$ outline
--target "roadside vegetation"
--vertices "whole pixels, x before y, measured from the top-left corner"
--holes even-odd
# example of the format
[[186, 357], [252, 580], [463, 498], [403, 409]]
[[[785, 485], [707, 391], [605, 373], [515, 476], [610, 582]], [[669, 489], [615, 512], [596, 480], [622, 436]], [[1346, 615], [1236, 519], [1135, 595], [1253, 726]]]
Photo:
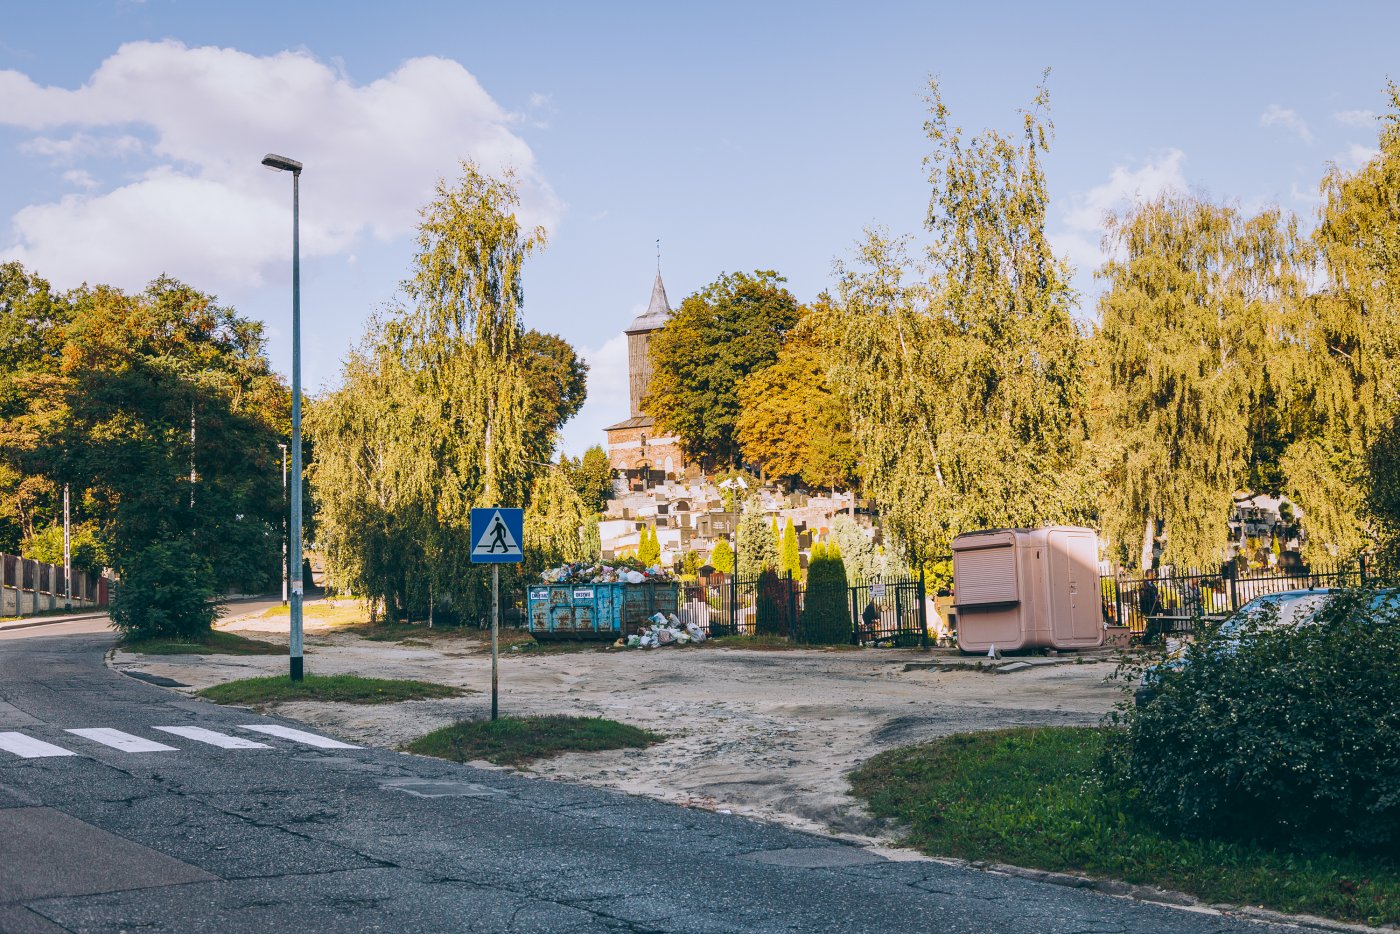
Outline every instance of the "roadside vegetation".
[[367, 704], [393, 703], [403, 701], [455, 697], [471, 691], [424, 681], [367, 678], [349, 674], [325, 676], [307, 675], [301, 682], [294, 682], [284, 675], [258, 677], [232, 681], [198, 691], [200, 696], [221, 704], [256, 705], [303, 700]]
[[[1081, 872], [1188, 892], [1209, 901], [1248, 904], [1372, 923], [1400, 922], [1400, 669], [1400, 595], [1388, 590], [1337, 593], [1302, 625], [1281, 626], [1266, 616], [1204, 635], [1171, 663], [1147, 668], [1143, 703], [1120, 707], [1105, 727], [1021, 729], [962, 735], [880, 754], [851, 775], [853, 793], [867, 801], [873, 813], [902, 822], [909, 842], [927, 852], [1057, 871]], [[1136, 683], [1142, 668], [1125, 672]]]
[[406, 745], [405, 751], [461, 762], [483, 760], [499, 765], [518, 767], [539, 759], [567, 752], [582, 752], [645, 747], [664, 740], [660, 734], [603, 718], [564, 716], [541, 716], [463, 722], [434, 731]]
[[118, 648], [124, 651], [149, 655], [210, 654], [243, 655], [278, 655], [287, 653], [288, 647], [249, 638], [225, 631], [211, 630], [206, 633], [184, 639], [173, 637], [127, 638], [118, 643]]
[[1164, 829], [1136, 813], [1129, 799], [1104, 785], [1101, 767], [1109, 728], [1028, 728], [959, 735], [878, 755], [851, 775], [852, 793], [866, 800], [875, 816], [895, 819], [906, 827], [904, 841], [929, 854], [1099, 876], [1190, 893], [1208, 902], [1258, 905], [1286, 912], [1307, 913], [1375, 924], [1400, 922], [1400, 866], [1386, 856], [1288, 850], [1255, 843], [1191, 837]]

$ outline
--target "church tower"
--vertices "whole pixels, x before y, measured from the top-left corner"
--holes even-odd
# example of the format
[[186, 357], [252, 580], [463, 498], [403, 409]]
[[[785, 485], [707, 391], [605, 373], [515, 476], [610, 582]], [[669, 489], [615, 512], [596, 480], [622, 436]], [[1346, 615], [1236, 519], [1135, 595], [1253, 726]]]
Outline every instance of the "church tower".
[[676, 436], [657, 436], [654, 419], [643, 412], [642, 405], [653, 370], [649, 347], [651, 336], [667, 324], [672, 312], [658, 267], [647, 310], [635, 318], [625, 330], [628, 352], [629, 418], [605, 429], [609, 459], [612, 467], [626, 478], [633, 489], [645, 489], [654, 484], [683, 476], [688, 469]]
[[630, 414], [634, 419], [643, 415], [641, 404], [652, 374], [652, 367], [649, 354], [649, 343], [652, 333], [663, 327], [672, 314], [660, 273], [658, 269], [647, 310], [633, 320], [626, 330], [628, 351]]

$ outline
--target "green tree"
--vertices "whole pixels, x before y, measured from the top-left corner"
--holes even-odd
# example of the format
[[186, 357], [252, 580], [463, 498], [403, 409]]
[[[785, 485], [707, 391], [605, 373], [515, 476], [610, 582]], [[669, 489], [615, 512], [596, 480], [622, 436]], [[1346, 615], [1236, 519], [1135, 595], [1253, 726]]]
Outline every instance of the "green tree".
[[725, 539], [720, 539], [716, 542], [709, 559], [709, 564], [718, 571], [725, 574], [732, 574], [734, 570], [734, 551]]
[[789, 516], [785, 522], [780, 541], [780, 572], [786, 575], [790, 573], [793, 578], [801, 579], [801, 572], [800, 555], [796, 531], [792, 520]]
[[756, 502], [750, 502], [740, 520], [738, 531], [738, 547], [737, 564], [741, 575], [747, 578], [758, 574], [765, 569], [776, 571], [780, 561], [776, 538], [773, 531], [772, 522]]
[[580, 459], [568, 462], [574, 486], [585, 506], [591, 513], [602, 513], [613, 493], [612, 480], [613, 471], [607, 454], [601, 445], [594, 445], [586, 450]]
[[544, 471], [537, 477], [530, 501], [524, 515], [524, 547], [527, 567], [522, 569], [528, 574], [551, 567], [585, 560], [584, 528], [587, 521], [587, 509], [563, 469]]
[[528, 330], [521, 337], [519, 349], [524, 379], [530, 391], [527, 419], [527, 434], [530, 457], [537, 462], [548, 461], [552, 457], [559, 429], [577, 414], [586, 400], [588, 364], [579, 357], [573, 346], [557, 335]]
[[1328, 286], [1301, 304], [1287, 343], [1284, 402], [1300, 423], [1282, 461], [1289, 497], [1301, 507], [1307, 532], [1303, 551], [1310, 560], [1348, 557], [1371, 546], [1387, 527], [1394, 528], [1400, 516], [1385, 509], [1400, 500], [1381, 486], [1394, 477], [1393, 469], [1375, 470], [1374, 447], [1393, 450], [1393, 428], [1400, 413], [1400, 224], [1394, 201], [1400, 188], [1400, 88], [1388, 86], [1389, 108], [1379, 122], [1378, 155], [1352, 173], [1333, 166], [1322, 182], [1323, 203], [1312, 243]]
[[639, 561], [647, 567], [651, 567], [659, 562], [660, 554], [660, 548], [659, 539], [655, 530], [648, 526], [642, 529], [637, 557]]
[[936, 82], [931, 82], [926, 133], [934, 149], [926, 161], [933, 189], [925, 225], [930, 235], [923, 264], [915, 265], [908, 254], [913, 240], [869, 230], [853, 265], [839, 265], [838, 296], [822, 326], [834, 355], [829, 381], [846, 403], [863, 489], [880, 507], [882, 527], [915, 558], [948, 551], [952, 538], [964, 530], [1085, 521], [1091, 512], [1093, 475], [1085, 453], [1083, 362], [1080, 335], [1070, 315], [1074, 297], [1066, 264], [1053, 252], [1044, 226], [1049, 202], [1043, 165], [1051, 130], [1043, 86], [1024, 115], [1020, 140], [989, 131], [969, 140], [951, 123]]
[[64, 328], [73, 314], [68, 302], [53, 293], [48, 282], [15, 262], [0, 264], [0, 552], [16, 553], [37, 531], [40, 516], [52, 516], [59, 503], [59, 492], [47, 474], [48, 462], [40, 463], [38, 455], [42, 438], [56, 426], [34, 419], [35, 401], [56, 392], [55, 380], [60, 369]]
[[814, 644], [848, 644], [852, 641], [853, 630], [845, 566], [838, 548], [819, 544], [813, 547], [808, 572], [803, 609], [800, 616], [799, 639], [804, 642]]
[[[523, 230], [516, 217], [518, 200], [512, 175], [492, 179], [468, 161], [456, 183], [439, 182], [434, 201], [422, 210], [411, 277], [402, 284], [406, 304], [372, 325], [363, 345], [347, 360], [342, 387], [318, 402], [309, 421], [317, 452], [312, 478], [322, 517], [319, 538], [337, 584], [381, 601], [391, 619], [421, 612], [431, 598], [436, 606], [448, 601], [457, 616], [480, 615], [487, 577], [470, 565], [470, 508], [485, 505], [527, 506], [539, 468], [542, 427], [531, 420], [567, 416], [577, 397], [571, 393], [568, 358], [548, 336], [540, 337], [542, 352], [531, 355], [522, 322], [524, 260], [544, 242], [543, 230]], [[531, 386], [541, 367], [567, 375], [560, 383]]]
[[849, 488], [855, 476], [855, 457], [845, 411], [827, 383], [827, 370], [830, 352], [821, 345], [819, 329], [811, 323], [813, 316], [806, 316], [788, 336], [773, 364], [749, 374], [739, 384], [740, 411], [735, 428], [744, 459], [774, 478], [798, 479], [810, 486], [826, 488]]
[[[105, 551], [96, 531], [95, 523], [88, 522], [74, 525], [70, 528], [70, 552], [71, 565], [75, 571], [97, 573], [107, 566]], [[63, 527], [61, 523], [56, 523], [40, 530], [27, 540], [21, 553], [24, 557], [54, 565], [62, 565], [64, 560], [63, 537]]]
[[1277, 354], [1289, 304], [1296, 301], [1303, 285], [1296, 266], [1294, 225], [1274, 210], [1252, 217], [1194, 196], [1167, 194], [1109, 219], [1106, 243], [1114, 255], [1098, 274], [1109, 285], [1102, 297], [1094, 350], [1104, 403], [1104, 423], [1098, 433], [1108, 481], [1101, 519], [1110, 536], [1125, 543], [1144, 543], [1160, 523], [1166, 532], [1165, 562], [1205, 568], [1224, 559], [1234, 493], [1247, 483], [1252, 455], [1251, 426], [1262, 419], [1255, 413], [1269, 394], [1267, 376]]
[[739, 383], [744, 378], [773, 364], [786, 336], [802, 314], [797, 301], [782, 285], [786, 280], [773, 271], [757, 271], [751, 275], [741, 273], [727, 274], [685, 299], [667, 325], [651, 337], [649, 348], [654, 370], [643, 405], [664, 432], [678, 436], [688, 457], [709, 459], [716, 464], [737, 465], [741, 452], [735, 429], [741, 410]]
[[[269, 370], [261, 324], [244, 319], [212, 298], [174, 280], [162, 277], [137, 296], [104, 286], [75, 293], [58, 372], [20, 420], [47, 426], [37, 453], [48, 462], [54, 484], [68, 483], [97, 530], [99, 541], [124, 582], [113, 612], [114, 624], [133, 632], [195, 635], [209, 626], [204, 604], [189, 595], [265, 586], [276, 576], [282, 498], [277, 442], [285, 436], [290, 399], [283, 381]], [[166, 600], [158, 594], [172, 588], [184, 595]]]
[[791, 628], [790, 614], [791, 606], [790, 582], [780, 578], [772, 568], [765, 567], [759, 576], [757, 585], [755, 621], [755, 635], [789, 635]]

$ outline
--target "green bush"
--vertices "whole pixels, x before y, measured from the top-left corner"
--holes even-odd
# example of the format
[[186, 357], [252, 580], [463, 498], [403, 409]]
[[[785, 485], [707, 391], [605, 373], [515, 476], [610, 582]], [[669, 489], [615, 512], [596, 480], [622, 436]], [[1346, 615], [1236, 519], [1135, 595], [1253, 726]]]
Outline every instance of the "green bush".
[[814, 547], [809, 564], [805, 596], [797, 637], [799, 641], [811, 644], [849, 644], [852, 640], [853, 630], [849, 604], [849, 594], [845, 568], [839, 550], [819, 545]]
[[779, 577], [777, 573], [770, 569], [765, 569], [760, 575], [757, 585], [756, 635], [788, 635], [790, 628], [789, 610], [790, 606], [790, 594], [789, 581]]
[[[86, 524], [77, 524], [70, 527], [70, 554], [72, 567], [76, 571], [93, 573], [100, 572], [107, 562], [106, 554], [92, 527]], [[63, 527], [60, 522], [37, 531], [23, 546], [22, 553], [23, 557], [59, 566], [63, 566]]]
[[148, 546], [125, 565], [110, 612], [112, 625], [131, 639], [170, 637], [188, 640], [206, 637], [218, 615], [221, 603], [217, 598], [214, 572], [209, 562], [195, 553], [187, 542], [158, 542]]
[[1385, 850], [1400, 846], [1400, 664], [1400, 605], [1377, 600], [1375, 591], [1353, 591], [1331, 597], [1310, 624], [1295, 628], [1272, 626], [1266, 617], [1246, 624], [1233, 635], [1217, 631], [1188, 647], [1182, 666], [1163, 675], [1154, 699], [1121, 715], [1125, 728], [1110, 746], [1106, 770], [1111, 781], [1147, 816], [1190, 835], [1249, 840], [1306, 849]]

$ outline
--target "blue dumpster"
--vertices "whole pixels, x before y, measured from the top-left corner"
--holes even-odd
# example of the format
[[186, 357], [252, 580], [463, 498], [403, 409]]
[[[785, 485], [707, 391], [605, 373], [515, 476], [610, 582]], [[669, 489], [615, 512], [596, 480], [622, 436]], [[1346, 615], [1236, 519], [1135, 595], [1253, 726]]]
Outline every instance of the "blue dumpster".
[[674, 582], [652, 582], [632, 584], [618, 582], [589, 584], [533, 584], [528, 591], [528, 629], [536, 639], [606, 639], [610, 641], [636, 632], [649, 623], [649, 617], [658, 612], [668, 615], [678, 613], [679, 586]]

